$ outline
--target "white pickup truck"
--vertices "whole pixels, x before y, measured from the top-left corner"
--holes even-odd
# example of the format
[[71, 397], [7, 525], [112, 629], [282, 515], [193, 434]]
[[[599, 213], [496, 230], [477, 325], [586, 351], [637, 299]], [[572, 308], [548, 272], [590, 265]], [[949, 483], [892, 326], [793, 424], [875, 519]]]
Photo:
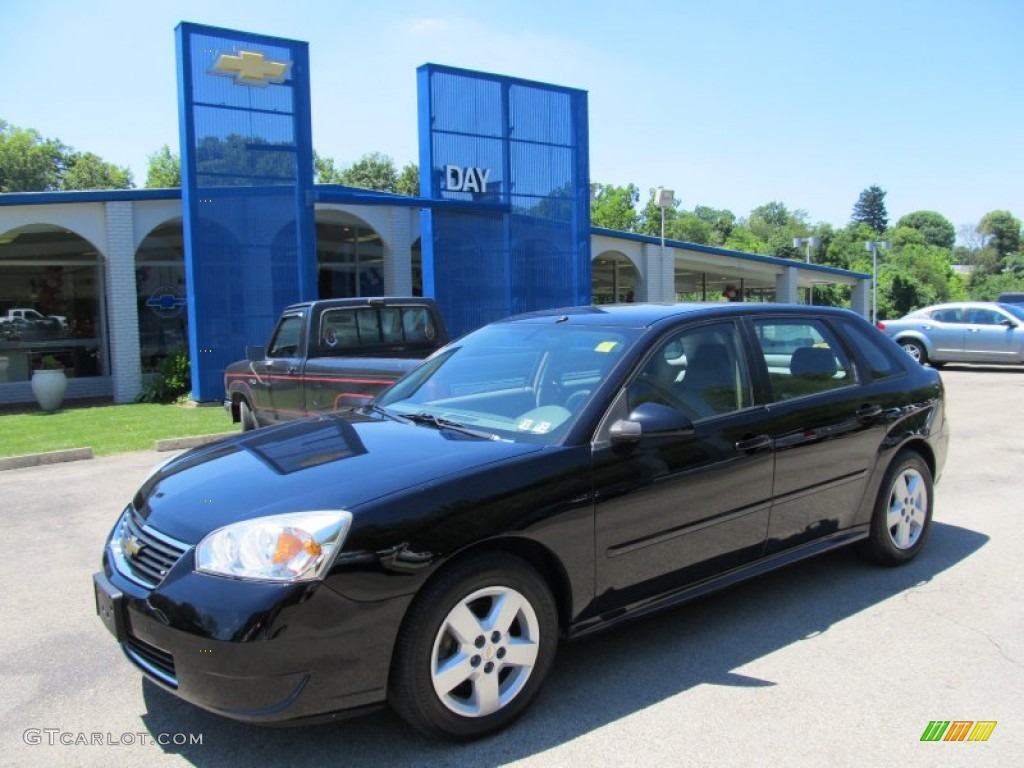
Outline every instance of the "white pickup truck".
[[10, 339], [23, 338], [42, 338], [62, 335], [67, 326], [66, 318], [61, 316], [47, 316], [34, 309], [28, 308], [10, 308], [0, 318], [0, 337], [5, 337]]

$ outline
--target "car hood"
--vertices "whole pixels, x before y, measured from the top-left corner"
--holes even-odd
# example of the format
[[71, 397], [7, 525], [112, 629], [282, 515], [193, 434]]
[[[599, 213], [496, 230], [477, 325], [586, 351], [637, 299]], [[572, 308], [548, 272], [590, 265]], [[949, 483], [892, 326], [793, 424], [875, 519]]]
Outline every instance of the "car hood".
[[479, 439], [448, 430], [349, 413], [301, 420], [244, 434], [182, 454], [161, 467], [141, 486], [132, 503], [151, 527], [185, 543], [196, 543], [211, 531], [237, 521], [286, 512], [347, 509], [357, 516], [360, 505], [408, 489], [415, 489], [446, 477], [543, 450], [541, 445]]

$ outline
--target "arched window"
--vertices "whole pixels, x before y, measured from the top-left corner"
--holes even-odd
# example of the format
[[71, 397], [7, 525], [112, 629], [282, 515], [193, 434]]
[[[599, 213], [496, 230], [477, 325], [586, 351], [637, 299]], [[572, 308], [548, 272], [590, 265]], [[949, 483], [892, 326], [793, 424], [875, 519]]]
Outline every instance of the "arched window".
[[316, 212], [316, 242], [318, 269], [318, 294], [321, 299], [377, 296], [385, 294], [384, 271], [384, 247], [382, 239], [378, 233], [359, 219], [343, 212], [331, 210]]
[[592, 298], [594, 305], [601, 304], [630, 303], [635, 301], [639, 276], [634, 264], [624, 255], [617, 252], [605, 252], [592, 260]]
[[154, 372], [158, 364], [179, 346], [188, 344], [187, 325], [187, 298], [184, 258], [183, 231], [181, 218], [160, 225], [151, 231], [139, 246], [135, 256], [139, 336], [142, 372]]
[[63, 365], [69, 378], [107, 375], [102, 258], [92, 243], [71, 231], [47, 223], [22, 227], [0, 234], [0, 383], [29, 381], [33, 370], [48, 356]]

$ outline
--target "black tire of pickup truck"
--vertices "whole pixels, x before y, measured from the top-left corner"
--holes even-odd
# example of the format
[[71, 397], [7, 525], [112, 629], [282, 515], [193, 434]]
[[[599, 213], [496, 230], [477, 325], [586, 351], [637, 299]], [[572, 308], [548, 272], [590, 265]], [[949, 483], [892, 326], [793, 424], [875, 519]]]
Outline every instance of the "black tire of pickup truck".
[[239, 403], [239, 419], [242, 431], [246, 432], [254, 430], [258, 427], [257, 423], [250, 407], [247, 401], [243, 399]]

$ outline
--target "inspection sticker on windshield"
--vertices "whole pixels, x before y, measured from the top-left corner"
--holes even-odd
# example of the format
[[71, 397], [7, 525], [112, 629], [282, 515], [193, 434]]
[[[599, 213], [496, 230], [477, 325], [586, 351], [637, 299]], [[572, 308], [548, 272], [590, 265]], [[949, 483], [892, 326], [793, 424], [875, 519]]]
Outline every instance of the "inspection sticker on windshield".
[[594, 351], [605, 353], [613, 351], [618, 345], [620, 343], [616, 341], [604, 341], [597, 344]]
[[521, 431], [531, 431], [536, 434], [544, 434], [551, 430], [552, 424], [546, 421], [536, 421], [526, 418], [517, 423], [517, 429]]

